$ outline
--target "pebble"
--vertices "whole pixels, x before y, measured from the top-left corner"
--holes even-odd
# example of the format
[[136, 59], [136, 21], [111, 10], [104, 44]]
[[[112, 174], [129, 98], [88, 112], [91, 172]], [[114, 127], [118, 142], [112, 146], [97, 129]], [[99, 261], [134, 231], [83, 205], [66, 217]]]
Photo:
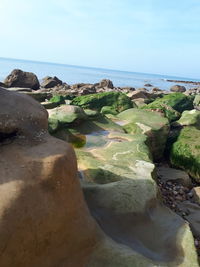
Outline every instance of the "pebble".
[[[182, 185], [176, 184], [176, 182], [173, 182], [169, 181], [165, 183], [160, 181], [158, 176], [158, 185], [162, 194], [163, 198], [163, 203], [170, 208], [179, 215], [187, 222], [187, 218], [186, 217], [188, 214], [179, 208], [178, 209], [177, 204], [186, 200], [192, 202], [194, 202], [193, 197], [194, 195], [190, 188], [187, 187]], [[200, 237], [195, 237], [195, 246], [197, 250], [198, 255], [200, 256]], [[197, 185], [193, 185], [194, 187]]]
[[191, 192], [190, 191], [187, 195], [191, 198], [193, 197], [193, 193]]

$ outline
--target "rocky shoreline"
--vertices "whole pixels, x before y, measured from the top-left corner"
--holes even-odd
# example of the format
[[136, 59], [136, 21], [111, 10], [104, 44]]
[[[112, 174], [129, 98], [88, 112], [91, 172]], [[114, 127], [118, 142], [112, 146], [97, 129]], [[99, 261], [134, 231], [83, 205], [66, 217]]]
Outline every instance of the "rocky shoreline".
[[188, 81], [179, 80], [175, 80], [167, 79], [166, 81], [170, 82], [181, 83], [195, 85], [200, 85], [200, 82]]
[[[0, 216], [0, 232], [4, 237], [0, 242], [0, 247], [5, 247], [0, 262], [0, 266], [27, 266], [100, 267], [104, 266], [115, 267], [129, 267], [133, 266], [144, 267], [178, 267], [199, 266], [198, 259], [200, 255], [200, 145], [200, 87], [188, 89], [178, 84], [171, 87], [169, 91], [164, 91], [147, 84], [145, 88], [123, 87], [115, 87], [111, 80], [105, 79], [95, 84], [80, 84], [69, 85], [56, 77], [45, 77], [40, 84], [35, 74], [15, 69], [0, 85], [0, 146], [1, 156], [0, 177], [1, 181], [0, 192], [9, 202], [2, 200], [1, 208], [8, 216]], [[1, 226], [6, 221], [5, 231]], [[33, 230], [29, 233], [29, 224]], [[14, 253], [15, 259], [11, 259]], [[20, 242], [21, 246], [16, 246]]]

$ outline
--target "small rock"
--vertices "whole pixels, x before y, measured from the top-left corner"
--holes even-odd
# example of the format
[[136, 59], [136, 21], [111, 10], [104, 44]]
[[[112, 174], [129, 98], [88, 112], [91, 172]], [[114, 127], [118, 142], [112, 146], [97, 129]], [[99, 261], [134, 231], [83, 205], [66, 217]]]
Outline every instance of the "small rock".
[[177, 85], [175, 85], [171, 87], [170, 90], [170, 91], [175, 92], [185, 92], [186, 90], [187, 89], [183, 86]]

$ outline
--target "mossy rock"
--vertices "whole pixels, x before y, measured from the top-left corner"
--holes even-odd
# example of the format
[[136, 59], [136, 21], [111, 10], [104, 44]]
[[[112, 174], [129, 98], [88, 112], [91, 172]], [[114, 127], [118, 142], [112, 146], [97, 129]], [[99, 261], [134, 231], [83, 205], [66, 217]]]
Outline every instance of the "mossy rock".
[[199, 107], [200, 105], [200, 95], [196, 95], [194, 99], [193, 103], [195, 107]]
[[58, 104], [53, 102], [45, 101], [46, 102], [41, 102], [41, 105], [46, 109], [52, 109], [58, 106]]
[[108, 143], [107, 136], [109, 132], [125, 133], [122, 127], [111, 120], [98, 112], [98, 116], [84, 120], [75, 121], [74, 123], [61, 125], [59, 122], [52, 118], [49, 119], [49, 132], [54, 136], [70, 143], [76, 148], [79, 147], [83, 147], [83, 146], [87, 148], [96, 147], [100, 146], [101, 147], [107, 143]]
[[145, 135], [130, 135], [123, 133], [115, 133], [111, 134], [108, 134], [107, 138], [108, 142], [105, 146], [93, 147], [93, 150], [87, 151], [77, 149], [76, 152], [78, 160], [79, 167], [82, 171], [86, 180], [93, 183], [103, 184], [117, 181], [129, 178], [132, 179], [136, 179], [141, 171], [142, 178], [146, 176], [151, 177], [151, 173], [154, 169], [154, 166], [151, 162], [151, 155], [145, 143], [146, 137]]
[[84, 109], [85, 114], [90, 118], [94, 118], [99, 116], [100, 114], [98, 111], [89, 109]]
[[116, 111], [117, 110], [112, 107], [108, 106], [104, 106], [104, 108], [103, 106], [100, 112], [103, 114], [107, 114], [116, 115], [119, 113]]
[[156, 100], [149, 104], [143, 107], [142, 108], [142, 109], [146, 109], [161, 110], [169, 120], [170, 121], [174, 121], [180, 118], [180, 114], [185, 110], [189, 110], [193, 109], [193, 102], [192, 98], [181, 93], [172, 93], [170, 94], [165, 96], [161, 98], [157, 98]]
[[48, 121], [48, 130], [50, 134], [52, 134], [58, 130], [60, 126], [59, 124], [59, 120], [55, 118], [49, 118]]
[[180, 168], [185, 170], [187, 172], [198, 182], [200, 182], [200, 132], [196, 127], [192, 126], [187, 126], [181, 130], [176, 142], [173, 144], [170, 153], [170, 160], [172, 164], [173, 165]]
[[52, 97], [49, 101], [49, 102], [54, 103], [56, 103], [58, 105], [65, 104], [65, 98], [61, 95], [56, 95]]
[[47, 99], [48, 99], [50, 94], [46, 92], [36, 91], [32, 91], [34, 92], [20, 92], [31, 97], [37, 101], [41, 103], [42, 102], [43, 102]]
[[64, 128], [69, 127], [69, 125], [74, 123], [83, 121], [87, 119], [87, 115], [85, 113], [82, 108], [76, 106], [66, 105], [60, 105], [62, 106], [52, 109], [48, 110], [49, 116], [49, 120], [48, 118], [49, 124], [49, 132], [51, 133]]
[[181, 117], [176, 123], [177, 125], [186, 126], [194, 126], [198, 127], [199, 130], [200, 126], [200, 111], [195, 109], [190, 111], [185, 111], [183, 112]]
[[72, 100], [72, 104], [75, 105], [79, 106], [85, 109], [89, 109], [101, 111], [102, 107], [107, 106], [111, 107], [118, 112], [120, 112], [133, 107], [133, 104], [129, 97], [122, 93], [118, 92], [105, 92], [101, 93], [87, 95], [77, 97]]
[[159, 113], [148, 110], [136, 109], [130, 109], [125, 111], [124, 111], [116, 116], [121, 120], [125, 120], [123, 121], [127, 122], [124, 126], [125, 131], [131, 134], [144, 134], [148, 137], [147, 142], [155, 160], [158, 160], [162, 158], [169, 131], [169, 124], [167, 119], [161, 115]]

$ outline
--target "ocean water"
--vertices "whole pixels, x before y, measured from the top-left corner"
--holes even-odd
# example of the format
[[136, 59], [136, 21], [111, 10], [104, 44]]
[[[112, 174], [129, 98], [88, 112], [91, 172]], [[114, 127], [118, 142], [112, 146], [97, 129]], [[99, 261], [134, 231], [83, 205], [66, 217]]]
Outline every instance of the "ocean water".
[[[127, 86], [131, 86], [136, 88], [143, 87], [147, 83], [149, 83], [156, 87], [167, 90], [173, 85], [178, 83], [167, 82], [166, 79], [176, 80], [193, 81], [198, 81], [198, 80], [187, 78], [171, 76], [163, 75], [141, 73], [104, 69], [87, 67], [67, 65], [64, 64], [50, 63], [31, 61], [14, 59], [0, 58], [0, 81], [3, 81], [6, 76], [14, 69], [21, 69], [25, 71], [32, 72], [36, 74], [40, 80], [46, 76], [56, 76], [64, 82], [71, 84], [83, 82], [84, 83], [96, 83], [105, 78], [113, 81], [114, 86], [118, 86], [122, 87]], [[187, 84], [182, 84], [188, 88], [192, 88], [194, 86]]]

